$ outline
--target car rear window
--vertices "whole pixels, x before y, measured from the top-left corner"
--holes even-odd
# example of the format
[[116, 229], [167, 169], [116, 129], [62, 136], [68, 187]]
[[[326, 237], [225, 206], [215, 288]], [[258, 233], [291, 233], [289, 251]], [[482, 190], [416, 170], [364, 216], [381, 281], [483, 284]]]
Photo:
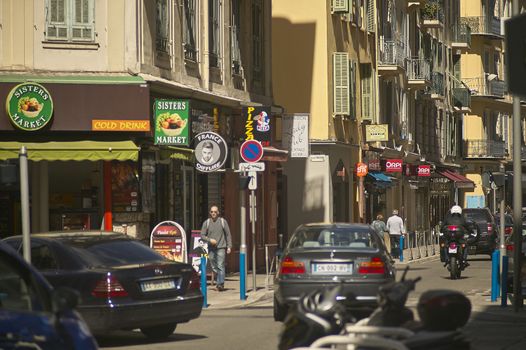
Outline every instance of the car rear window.
[[472, 220], [478, 222], [483, 221], [492, 222], [491, 214], [486, 210], [474, 210], [464, 209], [464, 214], [467, 219]]
[[63, 242], [71, 247], [78, 256], [89, 266], [97, 267], [98, 266], [118, 266], [131, 264], [155, 262], [165, 260], [164, 257], [152, 249], [137, 241], [126, 239], [115, 239], [111, 240], [92, 241], [88, 242], [71, 241]]
[[323, 249], [330, 248], [350, 248], [363, 249], [378, 248], [379, 246], [378, 238], [374, 232], [362, 229], [342, 228], [335, 228], [318, 227], [314, 228], [308, 228], [297, 231], [292, 237], [287, 248], [292, 249], [319, 248]]

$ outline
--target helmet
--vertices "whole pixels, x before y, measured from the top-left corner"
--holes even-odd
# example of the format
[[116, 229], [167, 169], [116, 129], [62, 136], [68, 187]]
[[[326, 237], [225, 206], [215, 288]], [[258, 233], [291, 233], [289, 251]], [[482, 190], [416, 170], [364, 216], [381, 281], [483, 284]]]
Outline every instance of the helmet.
[[462, 214], [462, 208], [460, 206], [456, 205], [454, 205], [450, 210], [451, 214], [460, 214], [458, 215]]

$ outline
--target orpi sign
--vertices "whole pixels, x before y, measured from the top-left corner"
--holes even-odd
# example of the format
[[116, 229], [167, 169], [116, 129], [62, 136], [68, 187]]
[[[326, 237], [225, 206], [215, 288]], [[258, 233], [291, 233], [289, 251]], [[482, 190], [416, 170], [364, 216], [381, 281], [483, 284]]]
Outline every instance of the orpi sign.
[[403, 162], [402, 159], [388, 159], [385, 164], [386, 166], [386, 172], [402, 172], [402, 166]]
[[420, 165], [418, 166], [417, 175], [419, 177], [429, 177], [431, 174], [431, 166], [429, 165]]

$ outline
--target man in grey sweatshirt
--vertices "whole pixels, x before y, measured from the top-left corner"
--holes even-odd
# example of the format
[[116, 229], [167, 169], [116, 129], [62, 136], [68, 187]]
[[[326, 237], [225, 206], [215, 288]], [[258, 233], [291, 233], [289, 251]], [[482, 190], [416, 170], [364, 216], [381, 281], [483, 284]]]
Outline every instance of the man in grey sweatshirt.
[[231, 253], [232, 241], [230, 230], [227, 222], [224, 218], [220, 217], [218, 206], [214, 205], [210, 209], [210, 218], [204, 221], [201, 230], [201, 236], [204, 241], [208, 243], [208, 251], [209, 259], [211, 263], [212, 269], [216, 275], [216, 291], [224, 291], [225, 267], [225, 255]]

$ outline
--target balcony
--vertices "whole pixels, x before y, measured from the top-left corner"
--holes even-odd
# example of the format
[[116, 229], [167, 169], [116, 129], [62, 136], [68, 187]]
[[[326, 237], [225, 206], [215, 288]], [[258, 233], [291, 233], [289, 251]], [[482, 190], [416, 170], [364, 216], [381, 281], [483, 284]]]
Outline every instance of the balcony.
[[424, 4], [425, 0], [407, 0], [407, 8], [410, 10], [419, 8]]
[[466, 53], [471, 47], [471, 28], [466, 23], [461, 23], [454, 26], [452, 32], [453, 35], [452, 40], [452, 45], [451, 43], [452, 48], [460, 51], [460, 53]]
[[444, 24], [444, 17], [442, 0], [428, 0], [421, 9], [421, 19], [422, 21], [421, 26], [424, 28], [443, 28]]
[[401, 73], [402, 70], [405, 69], [405, 48], [403, 43], [399, 41], [386, 40], [380, 53], [380, 58], [378, 67], [378, 71], [379, 75], [393, 75]]
[[431, 85], [428, 89], [428, 93], [429, 93], [431, 98], [434, 99], [443, 99], [445, 95], [444, 75], [442, 73], [438, 72], [432, 72], [431, 75]]
[[430, 84], [431, 79], [430, 66], [430, 59], [411, 58], [406, 60], [406, 67], [408, 82], [409, 87], [413, 89], [423, 89]]
[[506, 82], [500, 79], [494, 74], [486, 74], [485, 77], [471, 78], [462, 80], [470, 87], [472, 97], [482, 97], [495, 99], [502, 98], [505, 96], [507, 89]]
[[461, 17], [461, 23], [466, 25], [470, 27], [472, 35], [479, 35], [488, 36], [495, 39], [503, 39], [503, 35], [501, 35], [501, 28], [500, 19], [492, 16], [472, 16], [468, 17]]
[[464, 145], [463, 154], [464, 158], [479, 159], [505, 159], [507, 154], [504, 141], [486, 140], [464, 140]]
[[465, 87], [454, 87], [453, 90], [453, 102], [454, 106], [460, 109], [460, 111], [466, 112], [470, 112], [471, 102], [471, 94], [469, 89]]

